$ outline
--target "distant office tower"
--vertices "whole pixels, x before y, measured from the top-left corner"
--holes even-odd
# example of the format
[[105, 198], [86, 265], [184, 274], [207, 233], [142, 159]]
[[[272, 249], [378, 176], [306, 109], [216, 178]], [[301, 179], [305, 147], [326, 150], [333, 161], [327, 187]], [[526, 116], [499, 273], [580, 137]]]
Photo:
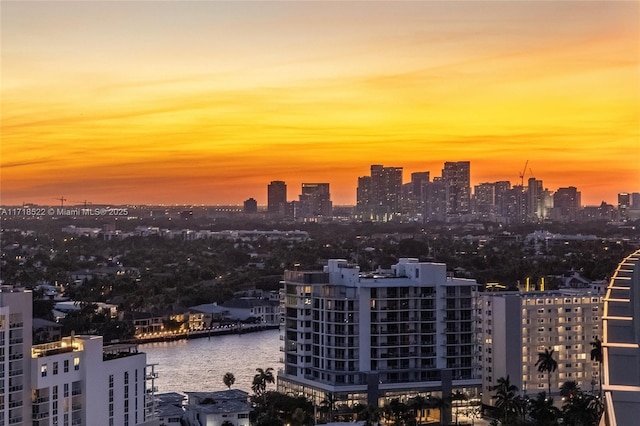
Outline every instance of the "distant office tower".
[[0, 286], [0, 425], [32, 425], [31, 388], [31, 355], [32, 333], [32, 291], [20, 289], [9, 286]]
[[250, 214], [257, 213], [258, 209], [257, 205], [257, 201], [253, 198], [248, 198], [244, 203], [244, 213], [248, 213]]
[[628, 219], [629, 214], [629, 210], [631, 206], [631, 197], [629, 193], [623, 192], [625, 193], [618, 193], [618, 215], [620, 220], [625, 221]]
[[494, 220], [498, 210], [496, 200], [496, 187], [495, 183], [490, 183], [480, 183], [474, 187], [473, 202], [474, 207], [473, 212], [480, 218], [486, 220]]
[[403, 189], [402, 204], [403, 204], [402, 213], [412, 219], [420, 218], [424, 215], [425, 192], [426, 191], [425, 186], [430, 180], [430, 172], [426, 171], [427, 172], [415, 172], [411, 174], [411, 182], [403, 185]]
[[385, 167], [381, 165], [371, 165], [371, 175], [369, 179], [366, 177], [359, 179], [359, 189], [361, 184], [363, 188], [358, 190], [358, 195], [362, 197], [358, 201], [358, 205], [363, 207], [361, 213], [363, 218], [375, 221], [388, 221], [401, 214], [402, 185], [402, 167]]
[[371, 209], [372, 201], [372, 180], [371, 176], [363, 176], [358, 178], [358, 181], [356, 197], [356, 210], [358, 215], [364, 220], [372, 220], [372, 207]]
[[296, 214], [296, 219], [309, 220], [313, 220], [317, 218], [328, 218], [332, 216], [332, 203], [330, 199], [329, 183], [302, 183], [302, 192], [299, 197], [298, 208]]
[[421, 263], [416, 259], [402, 259], [388, 271], [378, 271], [370, 275], [361, 275], [358, 267], [343, 260], [331, 259], [323, 271], [285, 271], [283, 309], [285, 316], [283, 331], [284, 370], [278, 374], [278, 390], [283, 393], [298, 392], [318, 404], [330, 395], [349, 404], [360, 403], [378, 407], [380, 403], [387, 405], [392, 398], [407, 397], [428, 393], [445, 398], [454, 390], [464, 388], [471, 393], [482, 383], [475, 362], [477, 343], [474, 336], [476, 295], [477, 285], [475, 280], [447, 277], [446, 264]]
[[432, 182], [425, 183], [424, 190], [424, 195], [425, 199], [424, 204], [424, 222], [439, 221], [446, 221], [447, 219], [448, 194], [446, 186], [441, 177], [435, 177]]
[[447, 189], [448, 207], [447, 213], [453, 215], [469, 214], [471, 210], [470, 161], [460, 161], [458, 162], [445, 162], [442, 172], [442, 180], [445, 184]]
[[553, 194], [553, 206], [551, 219], [564, 222], [572, 221], [576, 221], [577, 214], [580, 209], [581, 199], [581, 195], [576, 187], [567, 187], [565, 188], [560, 188]]
[[509, 377], [512, 384], [516, 386], [521, 394], [533, 397], [543, 391], [548, 392], [548, 373], [538, 372], [536, 365], [538, 354], [552, 349], [559, 369], [551, 374], [551, 394], [557, 394], [561, 385], [567, 381], [573, 381], [584, 390], [593, 389], [598, 382], [599, 365], [589, 359], [590, 342], [602, 337], [603, 297], [588, 292], [580, 293], [573, 291], [554, 291], [550, 292], [485, 292], [479, 298], [478, 308], [481, 330], [479, 336], [483, 354], [477, 359], [481, 362], [483, 379], [483, 404], [495, 405], [494, 393], [491, 389], [500, 377]]
[[527, 194], [525, 188], [520, 185], [516, 185], [506, 190], [501, 195], [501, 214], [507, 223], [524, 223], [527, 219]]
[[495, 191], [495, 203], [498, 209], [499, 216], [506, 217], [504, 213], [507, 204], [508, 194], [511, 189], [511, 183], [508, 181], [498, 181], [494, 183]]
[[527, 202], [528, 222], [537, 222], [546, 218], [547, 214], [545, 207], [545, 194], [542, 180], [538, 180], [532, 177], [528, 179], [527, 194]]
[[640, 193], [636, 192], [630, 194], [631, 200], [631, 209], [634, 210], [640, 210]]
[[270, 214], [277, 214], [281, 215], [284, 214], [287, 201], [287, 187], [285, 181], [273, 181], [268, 185], [267, 208], [267, 212]]

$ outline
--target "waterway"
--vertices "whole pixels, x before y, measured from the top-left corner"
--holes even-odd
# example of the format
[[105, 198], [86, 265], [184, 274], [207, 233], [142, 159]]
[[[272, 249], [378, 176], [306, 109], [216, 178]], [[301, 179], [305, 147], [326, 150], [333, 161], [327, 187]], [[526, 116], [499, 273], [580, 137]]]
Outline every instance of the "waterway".
[[279, 361], [283, 355], [279, 350], [282, 343], [279, 339], [280, 330], [266, 330], [257, 332], [207, 337], [195, 339], [142, 344], [138, 346], [139, 351], [147, 353], [147, 364], [157, 364], [154, 369], [159, 375], [154, 384], [160, 393], [171, 392], [214, 391], [226, 389], [222, 379], [225, 373], [230, 372], [234, 374], [236, 380], [232, 388], [244, 390], [251, 393], [251, 385], [257, 368], [274, 368], [274, 376], [282, 365]]

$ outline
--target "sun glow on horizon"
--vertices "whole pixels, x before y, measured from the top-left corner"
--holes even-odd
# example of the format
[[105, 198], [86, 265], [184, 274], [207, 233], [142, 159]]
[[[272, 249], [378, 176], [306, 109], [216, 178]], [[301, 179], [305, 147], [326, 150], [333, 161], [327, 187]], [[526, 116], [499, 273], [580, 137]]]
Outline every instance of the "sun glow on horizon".
[[358, 176], [367, 175], [372, 164], [404, 167], [405, 182], [413, 171], [429, 171], [439, 177], [444, 161], [471, 161], [472, 184], [505, 179], [517, 184], [526, 159], [531, 167], [526, 173], [544, 181], [545, 187], [578, 186], [586, 205], [615, 200], [617, 192], [640, 191], [640, 5], [632, 2], [476, 2], [327, 3], [323, 2], [196, 2], [192, 3], [100, 2], [11, 2], [2, 5], [2, 122], [0, 203], [6, 204], [28, 202], [51, 203], [51, 198], [63, 194], [69, 199], [130, 203], [239, 204], [250, 196], [265, 204], [267, 184], [274, 179], [287, 181], [290, 199], [297, 197], [301, 182], [330, 182], [334, 204], [354, 204]]

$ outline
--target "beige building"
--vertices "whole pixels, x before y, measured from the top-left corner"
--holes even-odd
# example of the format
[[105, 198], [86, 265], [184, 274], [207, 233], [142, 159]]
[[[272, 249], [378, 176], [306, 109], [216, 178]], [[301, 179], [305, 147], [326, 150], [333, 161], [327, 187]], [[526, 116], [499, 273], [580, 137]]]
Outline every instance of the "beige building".
[[539, 372], [535, 365], [538, 360], [538, 353], [548, 350], [554, 350], [553, 358], [558, 362], [557, 370], [551, 374], [551, 395], [557, 395], [562, 384], [567, 381], [575, 381], [584, 391], [599, 387], [599, 364], [590, 360], [591, 342], [602, 336], [602, 319], [603, 297], [587, 291], [554, 291], [550, 292], [511, 292], [485, 293], [478, 300], [478, 313], [480, 320], [478, 327], [479, 346], [482, 350], [479, 360], [482, 366], [483, 382], [483, 403], [492, 404], [492, 388], [499, 378], [509, 376], [511, 383], [518, 387], [521, 394], [533, 396], [548, 389], [548, 374]]

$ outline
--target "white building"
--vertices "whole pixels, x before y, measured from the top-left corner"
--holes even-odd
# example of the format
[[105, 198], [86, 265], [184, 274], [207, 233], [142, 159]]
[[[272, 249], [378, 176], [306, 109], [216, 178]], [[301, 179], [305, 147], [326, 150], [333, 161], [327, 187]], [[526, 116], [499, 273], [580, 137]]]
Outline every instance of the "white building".
[[140, 425], [151, 426], [159, 424], [146, 409], [146, 355], [137, 351], [135, 345], [103, 346], [102, 336], [83, 336], [67, 337], [55, 342], [32, 346], [32, 292], [3, 285], [0, 289], [0, 426], [50, 426], [135, 426]]
[[29, 360], [29, 356], [32, 340], [32, 291], [6, 286], [0, 286], [0, 426], [31, 424], [31, 380]]
[[249, 404], [248, 393], [237, 389], [211, 392], [186, 392], [188, 399], [185, 409], [187, 423], [191, 426], [222, 426], [223, 423], [229, 422], [234, 426], [249, 426], [249, 414], [251, 409]]
[[476, 281], [448, 277], [445, 264], [419, 263], [417, 259], [401, 259], [390, 271], [361, 275], [359, 267], [348, 264], [346, 260], [330, 260], [322, 272], [285, 271], [284, 306], [285, 318], [283, 334], [284, 369], [278, 372], [278, 390], [306, 396], [318, 404], [329, 395], [346, 404], [364, 403], [377, 406], [382, 405], [390, 398], [406, 398], [420, 394], [449, 396], [455, 388], [472, 393], [482, 385], [474, 362], [477, 346], [474, 336], [475, 320], [473, 315], [476, 295]]
[[491, 386], [496, 385], [498, 378], [509, 376], [511, 384], [515, 385], [522, 394], [533, 396], [543, 391], [548, 392], [548, 374], [539, 372], [535, 365], [538, 360], [538, 354], [546, 350], [554, 350], [553, 357], [558, 363], [557, 370], [551, 374], [551, 396], [558, 394], [560, 386], [567, 381], [575, 381], [583, 390], [590, 390], [599, 383], [599, 364], [590, 360], [591, 342], [602, 336], [602, 319], [603, 297], [585, 290], [581, 292], [571, 291], [485, 293], [479, 298], [478, 307], [480, 318], [478, 336], [483, 349], [481, 359], [483, 378], [483, 404], [493, 404]]
[[118, 345], [103, 347], [103, 340], [101, 336], [71, 336], [56, 342], [33, 346], [32, 351], [31, 369], [32, 381], [33, 426], [52, 425], [81, 425], [130, 426], [154, 424], [146, 416], [146, 354], [137, 351], [136, 345]]

